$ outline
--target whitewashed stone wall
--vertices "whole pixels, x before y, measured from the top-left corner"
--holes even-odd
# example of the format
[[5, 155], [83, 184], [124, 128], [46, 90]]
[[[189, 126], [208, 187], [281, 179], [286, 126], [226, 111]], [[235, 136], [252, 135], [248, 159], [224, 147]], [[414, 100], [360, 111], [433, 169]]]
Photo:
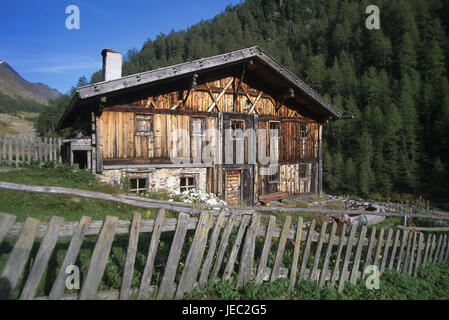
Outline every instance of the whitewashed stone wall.
[[180, 179], [183, 175], [196, 176], [196, 188], [198, 192], [206, 192], [206, 168], [180, 168], [170, 169], [165, 168], [161, 169], [158, 169], [150, 174], [150, 189], [155, 190], [161, 189], [173, 192], [180, 191]]
[[[199, 192], [206, 192], [206, 176], [207, 168], [162, 168], [148, 173], [142, 173], [143, 178], [149, 177], [149, 187], [150, 191], [165, 190], [171, 192], [175, 192], [180, 190], [180, 178], [185, 175], [188, 176], [194, 176], [196, 179], [196, 190]], [[118, 170], [105, 170], [102, 175], [97, 175], [102, 183], [116, 185], [120, 185], [122, 179], [126, 177], [129, 174], [134, 176], [139, 174], [136, 172], [129, 172]]]

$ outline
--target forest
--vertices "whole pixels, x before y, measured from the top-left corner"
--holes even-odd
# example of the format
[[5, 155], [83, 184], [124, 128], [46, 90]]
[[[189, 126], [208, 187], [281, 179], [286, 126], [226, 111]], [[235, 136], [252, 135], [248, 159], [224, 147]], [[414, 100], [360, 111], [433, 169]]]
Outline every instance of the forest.
[[[172, 31], [147, 40], [140, 50], [133, 48], [126, 54], [123, 69], [123, 75], [132, 74], [257, 45], [270, 54], [342, 111], [356, 115], [355, 119], [330, 122], [324, 125], [324, 188], [327, 193], [341, 193], [365, 196], [376, 194], [387, 197], [396, 193], [420, 195], [448, 202], [449, 184], [449, 6], [449, 0], [375, 0], [247, 0], [235, 6], [228, 6], [221, 14], [180, 31]], [[64, 110], [62, 102], [66, 97], [48, 107], [41, 115], [39, 132], [46, 135], [53, 130], [55, 121]], [[380, 30], [368, 30], [364, 24], [368, 16], [365, 12], [366, 7], [373, 4], [380, 8]], [[90, 83], [101, 81], [101, 71], [91, 75]], [[84, 76], [77, 85], [89, 83]]]
[[39, 112], [44, 106], [44, 105], [32, 100], [26, 99], [19, 97], [14, 97], [14, 98], [0, 92], [0, 113], [14, 113], [22, 111], [27, 112]]

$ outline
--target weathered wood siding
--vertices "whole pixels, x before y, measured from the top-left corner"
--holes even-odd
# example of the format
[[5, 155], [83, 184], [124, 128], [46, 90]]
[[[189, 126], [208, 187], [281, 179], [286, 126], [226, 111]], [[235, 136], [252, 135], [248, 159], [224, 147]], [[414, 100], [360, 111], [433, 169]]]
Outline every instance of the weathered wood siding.
[[[108, 160], [133, 159], [152, 159], [156, 158], [169, 160], [171, 156], [176, 156], [180, 158], [190, 158], [191, 154], [189, 146], [190, 146], [191, 133], [190, 122], [191, 116], [187, 115], [181, 115], [154, 113], [141, 113], [109, 111], [104, 111], [101, 116], [103, 127], [103, 149], [104, 159]], [[136, 114], [144, 114], [152, 116], [154, 129], [152, 135], [136, 135], [135, 122]], [[216, 128], [216, 117], [204, 117], [206, 125], [206, 130]], [[211, 130], [210, 142], [212, 143], [211, 156], [215, 156], [215, 136]], [[178, 145], [181, 140], [186, 143]]]
[[[252, 87], [243, 80], [239, 87], [239, 77], [224, 77], [221, 79], [200, 83], [191, 90], [187, 87], [183, 88], [177, 88], [169, 92], [161, 92], [162, 90], [154, 92], [142, 93], [116, 100], [116, 105], [131, 105], [137, 107], [180, 110], [206, 112], [230, 112], [269, 115], [295, 118], [306, 119], [301, 113], [272, 95], [258, 88]], [[216, 107], [209, 111], [209, 107], [216, 101]], [[256, 103], [255, 108], [250, 108], [254, 103]], [[235, 98], [235, 108], [234, 109], [234, 96]]]

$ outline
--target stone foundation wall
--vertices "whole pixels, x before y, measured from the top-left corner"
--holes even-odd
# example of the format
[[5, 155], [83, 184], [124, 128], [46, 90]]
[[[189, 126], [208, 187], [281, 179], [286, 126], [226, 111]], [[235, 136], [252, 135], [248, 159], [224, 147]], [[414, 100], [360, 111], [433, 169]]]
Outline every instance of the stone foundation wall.
[[207, 168], [161, 168], [151, 171], [141, 172], [122, 170], [104, 170], [102, 174], [98, 176], [101, 182], [114, 185], [120, 185], [122, 179], [131, 176], [139, 176], [149, 179], [149, 191], [165, 190], [171, 192], [180, 191], [180, 178], [184, 176], [190, 176], [195, 177], [196, 183], [196, 191], [206, 193], [206, 182], [207, 184], [206, 176]]

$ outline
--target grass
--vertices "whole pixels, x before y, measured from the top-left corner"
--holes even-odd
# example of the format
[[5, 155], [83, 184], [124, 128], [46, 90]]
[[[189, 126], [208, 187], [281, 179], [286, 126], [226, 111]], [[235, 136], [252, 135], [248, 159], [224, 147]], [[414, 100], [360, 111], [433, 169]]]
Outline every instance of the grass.
[[[446, 263], [438, 266], [426, 266], [420, 270], [418, 279], [393, 272], [387, 272], [381, 277], [381, 290], [367, 290], [361, 282], [355, 286], [348, 284], [344, 292], [340, 294], [334, 288], [328, 287], [322, 288], [309, 281], [300, 281], [293, 292], [288, 291], [288, 281], [282, 280], [272, 283], [266, 283], [260, 286], [251, 283], [239, 290], [234, 290], [232, 282], [212, 283], [187, 295], [187, 299], [449, 299], [449, 267]], [[149, 211], [115, 203], [85, 199], [60, 195], [28, 194], [19, 192], [0, 190], [0, 212], [18, 215], [18, 222], [23, 222], [28, 215], [47, 223], [53, 215], [61, 216], [67, 221], [79, 221], [82, 215], [91, 216], [93, 220], [102, 220], [108, 215], [118, 216], [121, 220], [130, 220], [133, 212], [140, 212], [146, 218], [155, 218], [156, 210]], [[76, 170], [65, 165], [55, 167], [42, 167], [32, 166], [18, 171], [0, 172], [0, 181], [47, 186], [57, 186], [116, 194], [124, 193], [122, 189], [99, 183], [89, 170]], [[128, 242], [128, 235], [116, 235], [99, 290], [120, 289]], [[58, 241], [47, 268], [37, 291], [37, 296], [43, 296], [48, 294], [67, 251], [71, 237], [62, 237]], [[159, 285], [164, 270], [162, 261], [167, 258], [174, 232], [166, 232], [161, 235], [152, 280], [153, 285]], [[132, 287], [139, 287], [146, 259], [151, 234], [141, 234], [138, 245], [135, 269], [132, 281]], [[81, 283], [85, 277], [98, 236], [85, 237], [76, 265], [80, 267]], [[42, 239], [35, 242], [28, 262], [16, 288], [11, 298], [17, 298], [23, 287]], [[0, 246], [0, 270], [2, 270], [17, 239], [7, 238]], [[321, 228], [324, 216], [301, 213], [301, 204], [298, 204], [298, 212], [287, 214], [292, 216], [292, 223], [296, 224], [298, 216], [302, 216], [306, 222], [313, 218], [317, 219], [316, 231]], [[195, 231], [189, 229], [180, 261], [184, 262]], [[292, 241], [288, 239], [283, 264], [287, 265], [291, 264], [293, 245]], [[381, 226], [377, 225], [376, 228], [392, 226], [399, 223], [399, 218], [385, 220]], [[256, 257], [260, 256], [264, 240], [258, 236], [256, 246]], [[275, 250], [271, 250], [268, 258], [267, 267], [273, 267]], [[278, 226], [282, 226], [286, 213], [276, 213]], [[231, 249], [229, 245], [222, 264], [226, 264]], [[229, 243], [233, 243], [238, 228], [235, 226]], [[177, 271], [176, 281], [178, 281], [182, 270], [181, 262]], [[167, 195], [155, 193], [152, 197], [164, 199]], [[276, 248], [278, 239], [273, 239], [273, 248]], [[234, 271], [238, 270], [239, 262], [237, 258]], [[268, 214], [263, 214], [263, 221], [267, 220]], [[313, 243], [311, 253], [316, 250]], [[167, 216], [176, 215], [168, 212]]]
[[18, 133], [9, 126], [9, 124], [3, 121], [0, 121], [0, 135], [9, 134], [13, 135]]
[[[139, 212], [146, 215], [146, 210], [121, 204], [97, 200], [87, 199], [63, 195], [58, 195], [36, 194], [4, 190], [0, 190], [0, 212], [17, 215], [17, 222], [22, 222], [28, 217], [36, 218], [43, 222], [48, 222], [52, 216], [58, 216], [62, 217], [67, 221], [79, 221], [82, 215], [90, 216], [94, 220], [103, 220], [108, 215], [118, 216], [121, 220], [131, 220], [133, 212]], [[0, 172], [0, 181], [45, 186], [56, 186], [88, 190], [114, 194], [122, 193], [121, 189], [112, 186], [99, 183], [89, 170], [76, 170], [65, 165], [62, 165], [55, 168], [51, 167], [37, 167], [25, 168], [19, 171]]]
[[186, 295], [185, 300], [445, 300], [449, 299], [449, 262], [436, 265], [426, 264], [420, 268], [416, 278], [408, 275], [388, 270], [380, 276], [380, 288], [376, 290], [367, 289], [364, 281], [360, 280], [354, 285], [347, 283], [344, 290], [340, 293], [328, 283], [324, 288], [308, 280], [298, 281], [293, 291], [289, 291], [289, 280], [284, 279], [273, 282], [267, 282], [261, 285], [257, 285], [252, 282], [238, 290], [234, 290], [232, 281], [215, 283], [209, 282], [204, 286]]

